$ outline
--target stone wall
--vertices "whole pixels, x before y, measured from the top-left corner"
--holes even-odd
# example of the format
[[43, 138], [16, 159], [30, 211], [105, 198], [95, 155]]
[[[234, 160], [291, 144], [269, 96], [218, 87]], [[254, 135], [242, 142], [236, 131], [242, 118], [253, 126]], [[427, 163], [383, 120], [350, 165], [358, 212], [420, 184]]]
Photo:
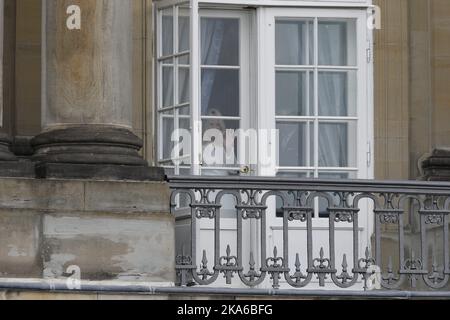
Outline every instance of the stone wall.
[[160, 182], [119, 182], [18, 179], [0, 179], [0, 276], [0, 278], [36, 278], [55, 279], [67, 277], [67, 267], [74, 265], [80, 267], [82, 280], [132, 280], [173, 283], [174, 279], [174, 220], [169, 211], [169, 190], [167, 184]]

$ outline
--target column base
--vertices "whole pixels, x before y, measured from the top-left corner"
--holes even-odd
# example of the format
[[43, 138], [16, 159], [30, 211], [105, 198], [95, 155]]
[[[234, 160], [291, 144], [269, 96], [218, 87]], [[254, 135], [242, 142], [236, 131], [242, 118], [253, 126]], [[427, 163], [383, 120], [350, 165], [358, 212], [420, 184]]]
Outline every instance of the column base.
[[109, 126], [93, 125], [81, 126], [50, 130], [35, 137], [31, 143], [34, 149], [33, 160], [36, 164], [36, 177], [41, 178], [92, 179], [103, 180], [126, 180], [149, 181], [162, 181], [165, 177], [163, 169], [149, 167], [147, 162], [140, 156], [139, 151], [142, 147], [142, 141], [128, 129]]
[[17, 158], [10, 150], [12, 142], [11, 138], [5, 133], [0, 133], [0, 177], [9, 178], [18, 178], [22, 177], [27, 178], [31, 178], [35, 176], [34, 169], [34, 164], [29, 161], [22, 161]]
[[35, 168], [34, 164], [30, 161], [0, 161], [0, 177], [6, 178], [10, 177], [11, 178], [35, 178]]
[[420, 180], [431, 181], [450, 181], [450, 149], [446, 148], [434, 149], [430, 157], [424, 160], [421, 165], [423, 170], [423, 176]]
[[115, 165], [83, 164], [57, 163], [36, 163], [36, 177], [40, 179], [79, 179], [102, 180], [114, 180], [147, 181], [165, 181], [165, 173], [163, 168], [143, 166]]
[[4, 133], [0, 133], [0, 161], [3, 162], [14, 162], [18, 160], [14, 154], [10, 151], [10, 148], [12, 144], [12, 140], [11, 139], [8, 135]]

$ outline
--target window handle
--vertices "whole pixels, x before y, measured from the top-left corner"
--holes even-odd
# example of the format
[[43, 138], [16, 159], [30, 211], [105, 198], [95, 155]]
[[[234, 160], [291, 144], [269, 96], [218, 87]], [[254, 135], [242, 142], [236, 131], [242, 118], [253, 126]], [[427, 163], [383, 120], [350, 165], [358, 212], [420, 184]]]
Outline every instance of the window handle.
[[250, 166], [243, 166], [245, 167], [241, 167], [240, 172], [242, 174], [248, 174], [254, 170], [251, 170]]

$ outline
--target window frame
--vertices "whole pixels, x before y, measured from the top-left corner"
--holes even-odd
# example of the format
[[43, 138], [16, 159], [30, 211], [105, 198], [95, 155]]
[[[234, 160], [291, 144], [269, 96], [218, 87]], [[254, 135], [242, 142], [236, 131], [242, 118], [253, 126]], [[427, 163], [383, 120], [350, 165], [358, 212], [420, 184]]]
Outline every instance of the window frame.
[[[367, 13], [366, 9], [370, 7], [371, 1], [347, 1], [333, 2], [333, 9], [327, 8], [332, 3], [320, 1], [290, 1], [258, 0], [255, 15], [251, 20], [250, 33], [255, 36], [255, 40], [251, 38], [252, 45], [250, 52], [256, 51], [257, 57], [250, 66], [251, 98], [250, 109], [269, 110], [274, 115], [275, 102], [274, 98], [275, 84], [273, 80], [267, 81], [272, 69], [265, 66], [271, 53], [275, 54], [265, 36], [264, 26], [269, 16], [279, 12], [295, 17], [350, 18], [354, 17], [358, 19], [358, 48], [358, 57], [366, 56], [366, 50], [371, 50], [372, 40], [372, 32], [361, 32], [366, 29]], [[200, 7], [213, 5], [213, 9], [225, 8], [229, 5], [235, 5], [229, 8], [236, 10], [237, 5], [248, 5], [257, 1], [224, 0], [218, 1], [212, 0], [202, 1], [165, 0], [154, 2], [155, 16], [159, 17], [160, 9], [183, 4], [190, 4], [190, 41], [191, 47], [189, 51], [191, 62], [191, 106], [199, 105], [201, 80], [198, 73], [192, 71], [194, 66], [200, 66], [200, 34], [194, 35], [192, 30], [200, 30]], [[363, 169], [364, 173], [358, 174], [357, 178], [373, 179], [373, 155], [371, 151], [373, 144], [373, 68], [372, 61], [358, 61], [358, 66], [363, 69], [358, 77], [358, 83], [366, 83], [365, 93], [358, 98], [357, 105], [367, 105], [367, 111], [363, 118], [365, 126], [358, 125], [358, 137], [363, 136], [367, 138], [358, 140], [358, 148], [367, 152], [359, 152], [356, 167]], [[191, 150], [191, 164], [183, 169], [190, 169], [191, 174], [197, 175], [201, 173], [201, 146], [196, 142], [201, 134], [201, 112], [200, 108], [191, 108], [191, 131], [193, 136]], [[267, 112], [256, 112], [257, 129], [275, 129], [275, 117], [267, 117]], [[160, 122], [157, 109], [155, 119], [157, 131], [157, 163], [160, 163], [161, 148], [163, 144], [160, 132]], [[256, 170], [259, 175], [275, 175], [277, 168], [264, 168], [258, 165]], [[155, 81], [155, 104], [160, 98], [158, 86], [161, 81]], [[157, 53], [160, 46], [158, 30], [155, 34]], [[159, 18], [156, 18], [157, 24], [156, 29], [160, 28], [159, 23]], [[158, 67], [154, 69], [158, 80]], [[366, 131], [362, 132], [362, 127], [366, 127]], [[196, 42], [198, 46], [191, 46]], [[364, 41], [368, 45], [363, 45]], [[294, 172], [297, 168], [292, 168]]]
[[[305, 18], [328, 19], [356, 19], [357, 75], [358, 92], [356, 106], [356, 116], [347, 118], [358, 122], [357, 127], [357, 159], [354, 168], [319, 168], [320, 171], [333, 172], [349, 171], [358, 173], [355, 178], [360, 179], [373, 179], [373, 156], [370, 149], [373, 144], [373, 81], [372, 76], [373, 68], [372, 61], [368, 59], [367, 53], [371, 45], [371, 32], [367, 32], [367, 15], [366, 11], [358, 9], [296, 8], [260, 8], [261, 17], [258, 28], [260, 31], [259, 48], [261, 55], [258, 68], [259, 97], [258, 102], [261, 109], [268, 112], [259, 115], [259, 122], [262, 128], [275, 130], [277, 117], [276, 113], [275, 78], [276, 74], [275, 67], [275, 22], [276, 18], [293, 18], [301, 19]], [[307, 169], [299, 167], [281, 167], [277, 165], [269, 168], [261, 167], [258, 171], [265, 175], [274, 175], [281, 171], [294, 173]], [[318, 90], [316, 82], [314, 91]], [[316, 125], [316, 140], [318, 128]], [[273, 115], [268, 118], [267, 114]], [[349, 70], [354, 68], [349, 66]], [[310, 169], [315, 170], [312, 166]]]

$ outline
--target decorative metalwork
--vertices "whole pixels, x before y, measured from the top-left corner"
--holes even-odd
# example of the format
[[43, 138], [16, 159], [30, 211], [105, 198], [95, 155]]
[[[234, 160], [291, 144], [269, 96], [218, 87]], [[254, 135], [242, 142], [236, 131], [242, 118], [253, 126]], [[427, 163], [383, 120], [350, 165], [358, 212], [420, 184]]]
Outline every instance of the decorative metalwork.
[[[398, 290], [424, 288], [436, 290], [445, 288], [450, 282], [449, 218], [450, 214], [450, 184], [426, 182], [393, 182], [295, 179], [284, 178], [220, 177], [205, 176], [201, 177], [169, 177], [168, 181], [172, 190], [171, 207], [177, 214], [177, 220], [184, 229], [177, 228], [179, 242], [190, 241], [190, 250], [187, 254], [183, 245], [182, 253], [176, 256], [177, 285], [211, 285], [218, 282], [222, 274], [226, 285], [242, 284], [249, 287], [270, 286], [275, 289], [308, 287], [317, 279], [320, 286], [368, 290], [374, 278], [384, 290]], [[200, 224], [207, 223], [208, 229], [213, 234], [207, 256], [206, 244], [199, 241]], [[327, 224], [317, 224], [328, 233], [327, 247], [314, 234], [317, 220], [325, 220]], [[370, 240], [360, 236], [362, 228], [367, 228], [364, 217], [373, 217], [373, 228]], [[269, 241], [268, 216], [279, 217], [275, 236]], [[235, 221], [224, 230], [221, 209], [234, 210], [236, 214], [231, 216], [227, 212], [227, 221]], [[405, 238], [405, 221], [417, 221], [417, 228]], [[339, 236], [344, 230], [354, 240], [343, 247]], [[327, 215], [319, 219], [318, 202], [327, 204]], [[190, 198], [190, 203], [183, 208], [177, 201], [183, 193], [183, 199]], [[235, 238], [235, 242], [222, 243], [224, 236], [223, 231]], [[224, 205], [225, 198], [232, 196], [234, 205]], [[391, 243], [389, 252], [383, 244], [385, 238]], [[276, 211], [275, 203], [281, 203], [282, 212]], [[306, 250], [303, 262], [298, 250]], [[301, 230], [302, 237], [298, 237], [295, 230]], [[233, 243], [233, 253], [228, 243]], [[410, 255], [404, 256], [409, 249]]]
[[203, 279], [201, 280], [206, 280], [210, 277], [214, 275], [214, 273], [209, 271], [208, 267], [208, 263], [206, 251], [205, 249], [203, 252], [203, 255], [201, 267], [199, 273], [198, 271], [198, 276], [199, 276]]
[[273, 283], [272, 286], [274, 289], [278, 289], [280, 286], [279, 282], [281, 278], [281, 275], [285, 272], [289, 272], [289, 269], [284, 267], [284, 260], [283, 258], [278, 256], [278, 251], [277, 247], [274, 247], [273, 253], [273, 257], [270, 257], [266, 259], [266, 264], [265, 268], [263, 268], [264, 271], [269, 273], [271, 275], [271, 279]]
[[398, 224], [399, 220], [399, 214], [396, 212], [386, 212], [379, 215], [380, 223], [383, 224]]
[[303, 274], [301, 270], [301, 266], [300, 257], [298, 253], [297, 252], [296, 257], [295, 268], [296, 266], [295, 273], [291, 276], [289, 277], [293, 280], [294, 280], [297, 285], [301, 284], [302, 280], [307, 279], [307, 276]]
[[424, 274], [429, 272], [423, 270], [423, 264], [421, 260], [422, 259], [416, 258], [415, 253], [416, 252], [412, 251], [411, 256], [411, 258], [405, 260], [404, 265], [404, 269], [402, 272], [408, 275], [410, 280], [411, 286], [412, 288], [416, 288], [417, 284], [417, 279], [418, 281], [420, 274]]
[[320, 250], [319, 256], [320, 257], [313, 260], [313, 268], [309, 271], [317, 275], [317, 279], [319, 280], [319, 285], [322, 287], [326, 286], [325, 285], [325, 281], [327, 278], [327, 274], [335, 273], [337, 271], [331, 268], [331, 263], [330, 259], [324, 257], [324, 250], [322, 247]]
[[349, 275], [348, 270], [347, 256], [345, 253], [343, 256], [342, 268], [342, 272], [338, 277], [337, 275], [337, 279], [341, 281], [342, 284], [346, 284], [348, 282], [353, 279], [353, 277]]
[[185, 286], [189, 284], [190, 283], [188, 283], [191, 277], [191, 272], [196, 269], [196, 267], [192, 262], [192, 258], [191, 256], [186, 254], [185, 251], [185, 246], [183, 246], [181, 254], [176, 256], [176, 272], [179, 279], [179, 283], [181, 286]]
[[251, 283], [260, 278], [261, 276], [256, 270], [256, 261], [255, 261], [253, 252], [251, 252], [250, 255], [250, 259], [249, 264], [250, 268], [249, 272], [244, 275], [244, 277], [248, 279]]
[[267, 206], [261, 206], [257, 199], [259, 194], [262, 192], [258, 190], [245, 190], [240, 192], [245, 196], [246, 200], [242, 200], [242, 204], [235, 206], [240, 212], [244, 220], [250, 219], [254, 219], [259, 220]]
[[399, 277], [394, 274], [393, 267], [392, 257], [390, 255], [389, 259], [387, 273], [387, 275], [382, 277], [383, 280], [387, 282], [388, 286], [389, 285], [395, 284], [398, 280], [399, 282]]
[[232, 256], [231, 253], [231, 249], [230, 245], [228, 245], [226, 251], [226, 256], [222, 256], [219, 260], [220, 260], [218, 269], [223, 273], [227, 284], [231, 284], [233, 276], [235, 275], [233, 274], [243, 269], [238, 267], [238, 259], [236, 256]]
[[442, 225], [444, 221], [444, 216], [440, 214], [429, 214], [431, 215], [426, 215], [425, 220], [425, 224], [429, 225], [433, 224]]
[[291, 221], [297, 221], [304, 222], [307, 220], [308, 214], [314, 212], [314, 209], [312, 208], [291, 207], [290, 207], [288, 208], [283, 208], [283, 210], [287, 210], [288, 214], [288, 220]]

